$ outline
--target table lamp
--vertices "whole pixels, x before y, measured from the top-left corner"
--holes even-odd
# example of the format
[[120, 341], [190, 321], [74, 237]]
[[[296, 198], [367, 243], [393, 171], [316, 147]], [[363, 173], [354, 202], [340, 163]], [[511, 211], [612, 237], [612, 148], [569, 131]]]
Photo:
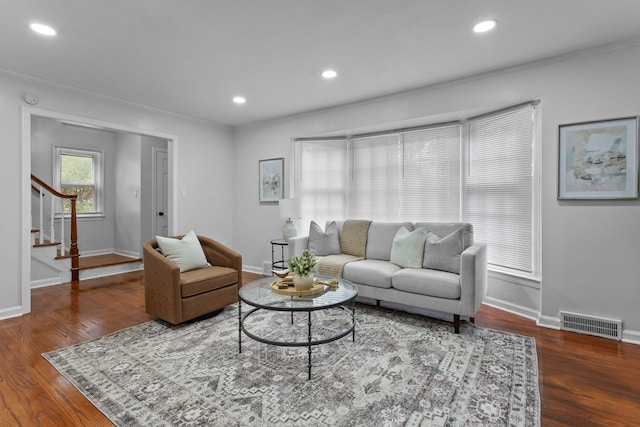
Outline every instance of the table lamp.
[[297, 229], [293, 220], [301, 218], [301, 207], [299, 199], [291, 198], [289, 199], [281, 199], [279, 202], [279, 208], [280, 218], [285, 219], [286, 221], [282, 230], [283, 240], [288, 241], [292, 237], [297, 236]]

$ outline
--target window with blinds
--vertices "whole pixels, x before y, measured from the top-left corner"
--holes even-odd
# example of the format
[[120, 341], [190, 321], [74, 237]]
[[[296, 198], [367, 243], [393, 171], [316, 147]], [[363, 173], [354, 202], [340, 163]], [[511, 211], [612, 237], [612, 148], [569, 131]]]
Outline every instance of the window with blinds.
[[386, 221], [408, 220], [413, 221], [449, 221], [460, 216], [460, 125], [456, 124], [370, 136], [350, 138], [353, 154], [352, 179], [348, 194], [348, 211], [350, 217]]
[[488, 264], [529, 273], [534, 272], [533, 241], [534, 212], [533, 199], [533, 184], [534, 174], [533, 165], [535, 118], [535, 107], [530, 104], [513, 109], [470, 120], [467, 125], [468, 129], [466, 176], [464, 182], [464, 220], [474, 225], [474, 240], [486, 242], [488, 246]]
[[463, 126], [460, 122], [331, 139], [311, 138], [294, 140], [295, 162], [294, 195], [301, 200], [303, 218], [323, 224], [329, 219], [363, 218], [380, 221], [465, 221], [474, 225], [474, 240], [488, 243], [489, 266], [527, 274], [535, 273], [535, 217], [537, 213], [534, 194], [535, 105], [531, 103], [468, 120]]

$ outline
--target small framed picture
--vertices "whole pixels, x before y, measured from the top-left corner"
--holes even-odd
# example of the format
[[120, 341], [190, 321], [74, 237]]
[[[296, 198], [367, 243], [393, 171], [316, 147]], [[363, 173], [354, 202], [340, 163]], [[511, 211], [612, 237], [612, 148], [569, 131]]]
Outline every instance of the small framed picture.
[[559, 176], [558, 199], [632, 199], [638, 197], [638, 117], [625, 118], [563, 125], [559, 126]]
[[280, 200], [284, 198], [284, 158], [274, 158], [276, 159], [259, 160], [259, 203], [264, 204], [276, 204]]

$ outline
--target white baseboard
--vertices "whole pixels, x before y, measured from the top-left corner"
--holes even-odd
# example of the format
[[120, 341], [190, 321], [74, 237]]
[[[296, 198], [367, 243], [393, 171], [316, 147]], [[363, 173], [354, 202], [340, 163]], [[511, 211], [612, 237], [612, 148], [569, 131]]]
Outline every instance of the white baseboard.
[[115, 253], [113, 248], [105, 248], [107, 249], [91, 250], [80, 250], [80, 256], [85, 257], [90, 256], [94, 256], [111, 254]]
[[115, 254], [124, 256], [132, 258], [142, 258], [140, 252], [124, 250], [120, 249], [114, 249], [113, 252]]
[[557, 330], [560, 330], [560, 318], [558, 317], [543, 315], [539, 315], [536, 324], [539, 326]]
[[537, 320], [539, 317], [539, 313], [532, 309], [508, 302], [490, 297], [486, 296], [483, 301], [483, 304], [517, 315], [523, 317], [533, 320]]
[[635, 345], [640, 345], [640, 331], [631, 330], [625, 329], [623, 329], [623, 336], [622, 341], [626, 343], [637, 344]]
[[263, 269], [262, 268], [248, 265], [243, 265], [242, 267], [243, 271], [244, 271], [255, 274], [264, 275]]
[[16, 307], [12, 307], [0, 310], [0, 320], [12, 318], [17, 317], [23, 315], [21, 306], [14, 306]]
[[51, 277], [53, 278], [48, 278], [37, 280], [35, 280], [31, 281], [31, 289], [32, 289], [51, 286], [56, 285], [63, 283], [60, 277]]

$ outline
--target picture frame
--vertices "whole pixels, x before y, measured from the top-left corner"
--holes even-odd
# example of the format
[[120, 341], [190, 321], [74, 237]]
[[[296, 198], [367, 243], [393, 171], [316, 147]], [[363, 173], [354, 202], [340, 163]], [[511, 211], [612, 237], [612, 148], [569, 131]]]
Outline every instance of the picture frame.
[[638, 116], [624, 118], [559, 125], [558, 190], [558, 199], [564, 200], [631, 199], [638, 198]]
[[271, 159], [259, 160], [259, 204], [277, 204], [279, 200], [284, 199], [284, 158], [275, 158]]

